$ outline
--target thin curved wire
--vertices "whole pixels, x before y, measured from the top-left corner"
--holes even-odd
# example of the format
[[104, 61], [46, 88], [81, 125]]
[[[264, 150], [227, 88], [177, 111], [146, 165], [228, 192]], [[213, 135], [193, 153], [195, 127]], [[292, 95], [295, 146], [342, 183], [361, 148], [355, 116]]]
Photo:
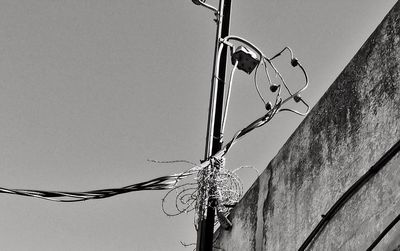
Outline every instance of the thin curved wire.
[[266, 57], [264, 57], [263, 60], [265, 60], [274, 70], [276, 74], [277, 74], [285, 88], [289, 94], [291, 97], [292, 95], [292, 94], [289, 88], [286, 83], [286, 82], [281, 74], [277, 69], [270, 59], [269, 59]]
[[195, 166], [199, 166], [195, 163], [187, 160], [173, 160], [163, 161], [151, 159], [147, 159], [148, 162], [150, 162], [158, 164], [166, 164], [183, 163], [190, 164], [195, 167]]
[[304, 116], [308, 114], [310, 108], [308, 104], [301, 98], [300, 100], [306, 107], [306, 111], [304, 112], [303, 113], [293, 109], [287, 108], [282, 108], [277, 112], [282, 112], [286, 111], [294, 113], [301, 116]]
[[284, 47], [281, 51], [271, 58], [270, 59], [271, 61], [279, 56], [286, 50], [288, 50], [290, 54], [292, 60], [294, 58], [292, 49], [290, 47], [286, 46], [287, 47]]
[[260, 91], [258, 86], [257, 79], [257, 73], [259, 68], [259, 64], [258, 64], [255, 69], [254, 76], [254, 84], [258, 95], [262, 101], [265, 106], [267, 104]]
[[207, 4], [204, 2], [200, 0], [201, 1], [198, 1], [200, 5], [204, 7], [213, 11], [214, 11], [215, 14], [219, 14], [219, 10], [216, 8], [212, 6]]
[[222, 43], [229, 45], [231, 45], [227, 42], [230, 40], [238, 41], [247, 45], [257, 52], [260, 57], [259, 60], [260, 60], [265, 57], [261, 50], [252, 43], [241, 37], [232, 35], [229, 35], [222, 39], [221, 42]]
[[[265, 63], [265, 61], [262, 61], [264, 66], [264, 69], [268, 82], [269, 85], [272, 85], [272, 82], [268, 71], [267, 66]], [[281, 85], [279, 85], [278, 95], [280, 95], [281, 87], [280, 89]]]

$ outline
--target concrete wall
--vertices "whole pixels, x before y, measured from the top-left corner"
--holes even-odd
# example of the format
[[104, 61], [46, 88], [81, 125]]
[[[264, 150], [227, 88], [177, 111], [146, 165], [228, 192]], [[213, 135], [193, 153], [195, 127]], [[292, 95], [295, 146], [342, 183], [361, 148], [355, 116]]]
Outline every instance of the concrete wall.
[[[379, 159], [390, 148], [400, 140], [400, 2], [398, 2], [343, 71], [256, 181], [230, 215], [233, 225], [231, 231], [217, 230], [215, 246], [225, 250], [297, 250], [321, 219], [321, 215], [325, 214], [341, 195]], [[355, 194], [332, 219], [308, 250], [365, 250], [379, 234], [400, 212], [400, 154], [398, 154]], [[400, 222], [379, 244], [375, 250], [400, 250]]]

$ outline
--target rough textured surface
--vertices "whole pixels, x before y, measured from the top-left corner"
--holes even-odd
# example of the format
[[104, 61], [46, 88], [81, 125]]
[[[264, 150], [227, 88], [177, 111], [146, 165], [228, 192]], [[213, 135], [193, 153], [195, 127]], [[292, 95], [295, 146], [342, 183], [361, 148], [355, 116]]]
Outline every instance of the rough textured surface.
[[[256, 246], [256, 237], [254, 233], [256, 233], [257, 221], [257, 206], [259, 186], [259, 182], [257, 180], [253, 185], [248, 191], [244, 197], [240, 202], [233, 210], [236, 213], [230, 214], [229, 218], [235, 227], [228, 231], [220, 231], [219, 229], [217, 234], [222, 238], [232, 239], [238, 241], [232, 242], [229, 241], [224, 244], [223, 250], [241, 251], [242, 250], [255, 250]], [[231, 218], [233, 214], [235, 217]]]
[[[297, 250], [326, 212], [345, 191], [361, 176], [391, 147], [400, 140], [400, 2], [398, 2], [370, 37], [268, 166], [230, 215], [234, 227], [229, 231], [218, 230], [216, 246], [224, 250]], [[310, 246], [308, 250], [365, 250], [388, 224], [400, 213], [400, 157], [398, 153], [388, 164], [344, 205]], [[400, 226], [395, 226], [376, 248], [376, 250], [400, 250]]]

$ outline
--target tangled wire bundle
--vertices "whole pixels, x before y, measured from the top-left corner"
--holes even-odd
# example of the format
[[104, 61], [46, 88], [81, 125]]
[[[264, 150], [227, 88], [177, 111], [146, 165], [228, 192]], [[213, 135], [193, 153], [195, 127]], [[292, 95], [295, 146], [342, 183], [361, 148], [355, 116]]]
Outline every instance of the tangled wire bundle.
[[[204, 168], [195, 167], [186, 173], [197, 176], [193, 179], [197, 182], [190, 182], [177, 185], [169, 191], [167, 193], [162, 200], [162, 208], [164, 213], [169, 216], [175, 216], [184, 213], [188, 213], [194, 210], [196, 211], [196, 216], [198, 216], [201, 209], [207, 207], [206, 203], [211, 200], [217, 202], [214, 206], [217, 210], [216, 224], [220, 223], [221, 217], [225, 216], [230, 210], [239, 200], [243, 194], [243, 186], [242, 182], [236, 173], [239, 170], [244, 167], [233, 170], [228, 170], [225, 166], [225, 157], [218, 159], [215, 158], [211, 159], [208, 166]], [[167, 210], [168, 202], [171, 204]], [[195, 173], [193, 169], [198, 169]]]

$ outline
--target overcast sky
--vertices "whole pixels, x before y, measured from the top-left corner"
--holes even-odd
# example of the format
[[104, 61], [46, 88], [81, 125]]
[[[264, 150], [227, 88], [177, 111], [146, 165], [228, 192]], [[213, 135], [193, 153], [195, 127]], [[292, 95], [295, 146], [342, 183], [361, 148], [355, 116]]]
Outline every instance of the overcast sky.
[[[169, 160], [182, 159], [197, 162], [204, 157], [204, 149], [215, 34], [214, 16], [209, 10], [195, 5], [189, 0], [106, 0], [0, 0], [0, 186], [8, 188], [78, 191], [124, 186], [184, 170], [188, 165], [160, 165], [149, 163], [147, 159]], [[106, 199], [76, 203], [55, 203], [32, 198], [0, 194], [0, 249], [14, 251], [31, 250], [193, 250], [181, 246], [180, 241], [190, 243], [196, 240], [192, 214], [169, 218], [163, 214], [160, 206], [164, 191], [147, 191], [127, 194]], [[312, 106], [316, 103], [394, 4], [396, 0], [307, 0], [254, 0], [238, 1], [232, 0], [231, 34], [241, 36], [257, 45], [267, 56], [271, 56], [285, 46], [290, 46], [309, 73], [310, 86], [303, 96]], [[234, 147], [227, 157], [227, 167], [233, 169], [241, 165], [251, 165], [262, 171], [303, 119], [293, 114], [279, 114], [268, 124], [249, 135]], [[255, 91], [251, 76], [239, 71], [235, 75], [225, 137], [230, 138], [235, 132], [264, 113], [263, 106]], [[249, 169], [240, 173], [247, 189], [258, 175]], [[289, 80], [302, 80], [298, 73], [292, 70], [285, 73]], [[217, 1], [208, 0], [208, 4], [217, 5]]]

